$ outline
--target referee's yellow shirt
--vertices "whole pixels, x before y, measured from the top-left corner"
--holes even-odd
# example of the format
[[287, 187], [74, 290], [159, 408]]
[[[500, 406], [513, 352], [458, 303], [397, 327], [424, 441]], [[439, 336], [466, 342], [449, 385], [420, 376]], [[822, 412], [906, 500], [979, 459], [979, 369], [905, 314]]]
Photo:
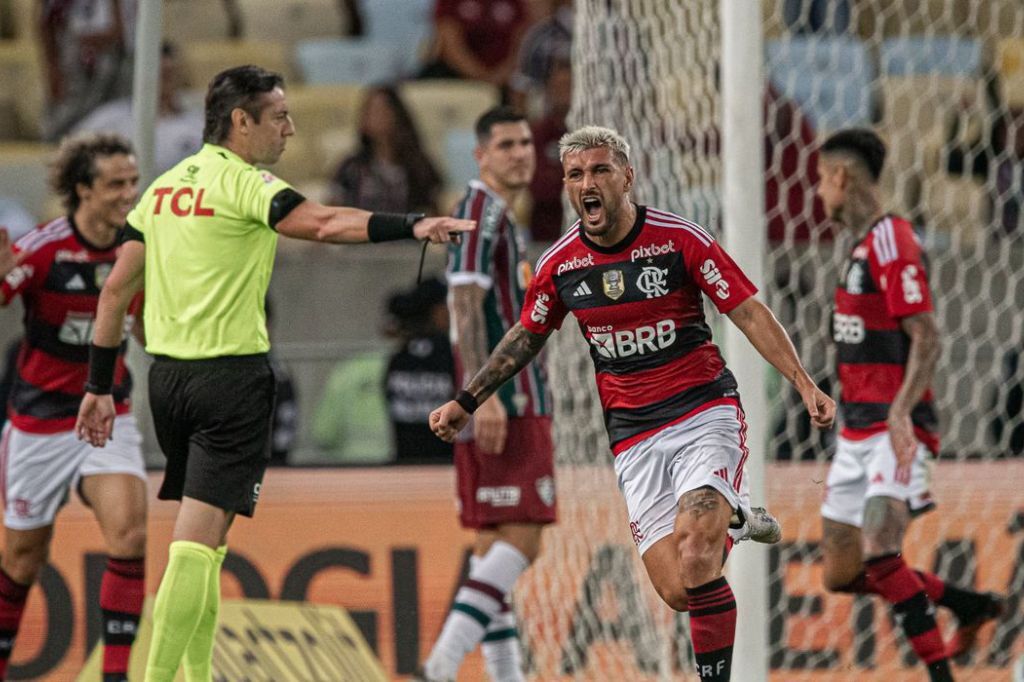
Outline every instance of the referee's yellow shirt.
[[272, 197], [290, 185], [265, 170], [258, 169], [225, 148], [207, 143], [198, 153], [183, 160], [152, 183], [126, 221], [144, 235], [146, 247], [144, 320], [147, 352], [182, 359], [195, 359], [266, 353], [270, 347], [263, 304], [271, 276], [278, 234], [268, 224]]

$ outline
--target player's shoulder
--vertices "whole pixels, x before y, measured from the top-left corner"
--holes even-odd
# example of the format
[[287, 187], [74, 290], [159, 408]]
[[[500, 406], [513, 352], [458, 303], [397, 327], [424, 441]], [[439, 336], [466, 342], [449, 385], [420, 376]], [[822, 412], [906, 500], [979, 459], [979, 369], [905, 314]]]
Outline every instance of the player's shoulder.
[[62, 216], [45, 223], [41, 224], [18, 239], [14, 244], [14, 248], [28, 257], [44, 257], [67, 245], [68, 241], [74, 239], [74, 231], [69, 220], [66, 216]]
[[709, 231], [699, 224], [674, 213], [648, 206], [645, 209], [645, 232], [660, 237], [664, 236], [680, 244], [699, 244], [704, 247], [710, 246], [715, 240]]
[[543, 275], [550, 277], [560, 273], [559, 268], [564, 272], [566, 267], [577, 269], [588, 266], [593, 264], [593, 257], [589, 249], [580, 237], [580, 222], [578, 219], [565, 233], [541, 254], [537, 261], [534, 269], [537, 276]]
[[492, 227], [496, 226], [505, 216], [508, 206], [504, 199], [480, 180], [474, 179], [469, 182], [462, 200], [456, 211], [456, 217], [462, 217], [475, 220], [481, 223], [485, 222]]
[[917, 257], [922, 250], [922, 244], [912, 224], [907, 220], [901, 217], [893, 215], [886, 215], [873, 226], [869, 234], [871, 252], [874, 256], [879, 265], [885, 265], [900, 259], [913, 258]]

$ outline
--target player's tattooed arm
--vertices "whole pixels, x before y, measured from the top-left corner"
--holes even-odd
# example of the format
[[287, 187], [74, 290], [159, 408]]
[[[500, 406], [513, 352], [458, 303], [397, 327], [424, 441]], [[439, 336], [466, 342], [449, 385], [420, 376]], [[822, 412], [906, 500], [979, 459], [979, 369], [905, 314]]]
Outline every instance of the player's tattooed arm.
[[483, 303], [488, 291], [477, 284], [461, 284], [452, 287], [452, 306], [458, 338], [459, 355], [465, 376], [474, 376], [483, 366], [487, 358], [488, 351], [486, 325], [483, 308]]
[[521, 323], [517, 323], [504, 336], [480, 370], [472, 379], [466, 389], [481, 403], [496, 391], [498, 387], [517, 373], [539, 354], [548, 338], [548, 334], [535, 334], [524, 328]]

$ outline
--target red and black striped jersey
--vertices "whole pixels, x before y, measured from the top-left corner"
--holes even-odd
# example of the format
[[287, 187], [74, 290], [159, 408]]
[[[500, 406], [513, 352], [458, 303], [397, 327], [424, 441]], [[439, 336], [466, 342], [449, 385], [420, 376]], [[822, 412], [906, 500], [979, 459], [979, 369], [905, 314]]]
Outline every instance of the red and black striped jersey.
[[[477, 221], [477, 229], [463, 236], [460, 243], [450, 245], [446, 276], [451, 287], [474, 284], [488, 290], [482, 306], [487, 337], [487, 352], [492, 351], [505, 334], [519, 319], [525, 294], [532, 272], [525, 254], [525, 245], [505, 200], [479, 180], [469, 182], [466, 194], [454, 212], [454, 217]], [[497, 391], [509, 416], [540, 416], [550, 414], [551, 405], [542, 358], [538, 358]], [[458, 347], [456, 311], [452, 310], [452, 337], [456, 371], [456, 384], [462, 386], [464, 380]]]
[[[838, 375], [842, 386], [840, 404], [844, 437], [857, 440], [885, 431], [889, 408], [902, 383], [910, 348], [910, 338], [901, 327], [900, 319], [933, 310], [923, 249], [910, 223], [901, 218], [889, 215], [880, 219], [854, 248], [844, 268], [836, 292], [833, 319], [833, 337], [837, 347]], [[934, 453], [939, 448], [938, 421], [930, 388], [911, 412], [916, 436]]]
[[666, 427], [712, 405], [728, 402], [738, 404], [737, 384], [713, 341], [704, 313], [702, 291], [722, 313], [727, 313], [756, 293], [756, 288], [705, 229], [676, 215], [638, 205], [636, 221], [628, 236], [614, 247], [602, 247], [588, 238], [578, 223], [539, 258], [520, 321], [531, 332], [543, 335], [558, 327], [571, 311], [589, 344], [600, 399], [613, 452], [617, 454]]
[[[0, 304], [6, 305], [20, 294], [24, 305], [24, 336], [17, 360], [16, 374], [7, 408], [11, 423], [19, 429], [30, 433], [45, 434], [71, 430], [74, 426], [88, 372], [88, 353], [100, 290], [115, 261], [117, 248], [100, 249], [89, 244], [81, 235], [71, 219], [62, 216], [24, 235], [14, 245], [15, 252], [24, 254], [22, 262], [0, 282]], [[124, 364], [125, 341], [117, 361], [113, 394], [118, 414], [128, 413], [131, 378]]]

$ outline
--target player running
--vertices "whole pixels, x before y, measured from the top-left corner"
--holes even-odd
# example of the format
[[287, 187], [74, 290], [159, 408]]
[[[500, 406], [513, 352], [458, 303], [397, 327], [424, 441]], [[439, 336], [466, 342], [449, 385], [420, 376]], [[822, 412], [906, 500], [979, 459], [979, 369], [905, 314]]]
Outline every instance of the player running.
[[[929, 488], [931, 460], [939, 448], [938, 420], [930, 388], [939, 354], [939, 338], [928, 284], [924, 251], [909, 222], [882, 210], [878, 183], [887, 151], [882, 140], [869, 129], [846, 129], [831, 135], [820, 148], [818, 193], [829, 217], [857, 234], [858, 240], [846, 263], [835, 296], [832, 333], [837, 346], [843, 425], [828, 476], [826, 497], [822, 506], [824, 581], [829, 591], [878, 594], [892, 605], [912, 647], [924, 663], [933, 682], [953, 680], [948, 659], [970, 649], [982, 624], [1000, 615], [1003, 604], [998, 597], [957, 588], [928, 572], [911, 570], [901, 556], [903, 537], [911, 519], [935, 507]], [[951, 609], [958, 620], [959, 629], [947, 648], [936, 625], [933, 603]]]
[[768, 308], [753, 298], [755, 287], [702, 227], [668, 212], [632, 203], [629, 196], [635, 179], [626, 141], [612, 129], [588, 126], [562, 136], [560, 147], [566, 190], [580, 220], [539, 259], [521, 316], [463, 392], [430, 415], [433, 431], [446, 440], [453, 441], [477, 407], [540, 352], [548, 337], [570, 311], [588, 341], [621, 491], [625, 498], [632, 533], [653, 586], [664, 601], [676, 611], [689, 611], [698, 672], [702, 680], [729, 681], [736, 617], [736, 602], [722, 570], [733, 516], [755, 520], [744, 475], [746, 427], [736, 382], [713, 342], [703, 311], [702, 292], [745, 333], [760, 354], [796, 386], [817, 428], [831, 427], [836, 405], [816, 387], [802, 366], [788, 337]]
[[147, 491], [141, 437], [130, 409], [131, 378], [123, 362], [127, 341], [112, 349], [112, 428], [115, 440], [103, 451], [78, 440], [73, 430], [88, 371], [88, 348], [100, 292], [114, 264], [119, 234], [138, 195], [138, 169], [130, 143], [115, 135], [102, 134], [71, 137], [62, 144], [53, 168], [53, 185], [68, 213], [26, 234], [11, 247], [4, 232], [0, 231], [0, 304], [7, 304], [20, 295], [24, 305], [25, 336], [18, 355], [17, 374], [7, 408], [11, 417], [0, 439], [0, 477], [4, 506], [5, 543], [0, 564], [0, 679], [4, 678], [30, 587], [46, 563], [56, 514], [74, 488], [96, 516], [109, 553], [99, 595], [103, 622], [103, 682], [126, 682], [130, 649], [135, 637], [144, 596]]

